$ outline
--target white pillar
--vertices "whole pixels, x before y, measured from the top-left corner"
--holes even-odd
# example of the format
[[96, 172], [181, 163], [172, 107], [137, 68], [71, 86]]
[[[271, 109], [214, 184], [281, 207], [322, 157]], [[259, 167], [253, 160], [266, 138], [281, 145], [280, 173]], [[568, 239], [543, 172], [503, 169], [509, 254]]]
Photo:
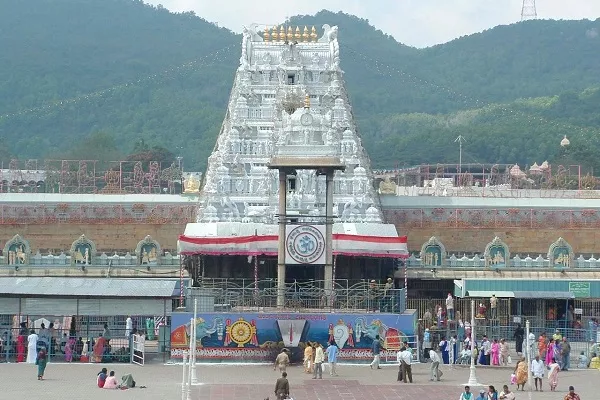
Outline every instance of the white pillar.
[[183, 351], [183, 359], [182, 357], [183, 363], [183, 372], [181, 390], [181, 398], [182, 400], [186, 400], [187, 382], [187, 353], [186, 351]]
[[191, 327], [192, 337], [191, 341], [190, 341], [193, 345], [190, 362], [191, 366], [191, 384], [194, 385], [198, 384], [198, 381], [196, 367], [196, 351], [197, 347], [196, 338], [196, 332], [197, 310], [197, 297], [194, 300], [194, 308], [193, 323]]
[[326, 302], [329, 306], [333, 306], [333, 289], [334, 285], [333, 278], [333, 258], [332, 239], [333, 217], [333, 209], [334, 175], [333, 170], [330, 169], [326, 171], [326, 195], [325, 220], [326, 228], [325, 239], [326, 243], [325, 250], [326, 257], [324, 271], [324, 287], [327, 299]]
[[[475, 325], [475, 301], [471, 299], [471, 340], [470, 342], [472, 355], [471, 356], [470, 372], [469, 379], [467, 385], [473, 387], [482, 386], [477, 380], [476, 372], [475, 359], [476, 356], [474, 351], [475, 347], [476, 336]], [[475, 391], [472, 392], [475, 393]]]
[[285, 278], [286, 274], [285, 255], [285, 246], [286, 224], [287, 220], [286, 213], [287, 175], [285, 170], [279, 170], [279, 225], [278, 248], [277, 286], [277, 307], [282, 309], [285, 305]]
[[530, 330], [530, 321], [526, 320], [526, 341], [527, 349], [526, 347], [527, 355], [527, 370], [529, 387], [529, 391], [532, 391], [531, 372], [531, 347], [529, 338]]

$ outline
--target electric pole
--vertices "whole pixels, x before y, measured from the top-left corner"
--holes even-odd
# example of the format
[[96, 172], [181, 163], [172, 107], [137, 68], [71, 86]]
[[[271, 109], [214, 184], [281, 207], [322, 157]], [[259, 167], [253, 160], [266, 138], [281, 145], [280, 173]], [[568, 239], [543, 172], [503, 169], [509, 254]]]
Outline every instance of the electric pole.
[[459, 143], [459, 163], [458, 174], [460, 175], [462, 171], [462, 146], [463, 142], [466, 142], [466, 139], [461, 135], [459, 135], [454, 141]]
[[537, 17], [536, 4], [535, 0], [523, 0], [522, 7], [521, 17], [521, 21], [532, 19], [536, 19]]

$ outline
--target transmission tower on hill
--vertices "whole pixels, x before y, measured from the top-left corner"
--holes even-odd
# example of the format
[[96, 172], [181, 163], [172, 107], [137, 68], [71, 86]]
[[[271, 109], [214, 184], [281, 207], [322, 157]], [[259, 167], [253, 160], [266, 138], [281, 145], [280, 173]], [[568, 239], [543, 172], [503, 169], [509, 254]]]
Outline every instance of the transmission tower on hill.
[[536, 4], [535, 0], [523, 0], [521, 16], [521, 21], [532, 19], [536, 19], [537, 17]]

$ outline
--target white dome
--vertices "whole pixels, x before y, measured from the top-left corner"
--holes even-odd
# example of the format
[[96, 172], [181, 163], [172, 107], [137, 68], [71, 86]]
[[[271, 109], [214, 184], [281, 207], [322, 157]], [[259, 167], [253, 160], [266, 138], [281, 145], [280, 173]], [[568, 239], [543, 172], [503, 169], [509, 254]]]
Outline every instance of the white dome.
[[215, 215], [217, 214], [217, 210], [214, 206], [210, 205], [204, 209], [204, 215]]
[[366, 175], [366, 169], [359, 165], [354, 170], [354, 175]]
[[569, 146], [570, 145], [570, 141], [568, 139], [566, 135], [563, 136], [565, 137], [561, 140], [560, 145], [563, 147]]

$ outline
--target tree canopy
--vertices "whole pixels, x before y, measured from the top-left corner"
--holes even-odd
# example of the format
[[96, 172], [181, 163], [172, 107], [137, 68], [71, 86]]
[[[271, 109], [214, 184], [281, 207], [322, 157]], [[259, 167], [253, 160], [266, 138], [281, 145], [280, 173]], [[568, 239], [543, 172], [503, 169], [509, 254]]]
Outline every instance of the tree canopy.
[[[0, 157], [38, 158], [79, 157], [85, 159], [124, 157], [137, 160], [158, 155], [168, 162], [182, 155], [188, 168], [204, 168], [221, 126], [240, 53], [240, 36], [210, 23], [192, 13], [176, 13], [135, 0], [35, 0], [34, 4], [17, 0], [0, 2], [0, 130]], [[495, 28], [426, 49], [417, 49], [401, 44], [360, 18], [341, 13], [322, 11], [313, 16], [295, 16], [290, 24], [321, 27], [325, 23], [339, 26], [342, 65], [354, 112], [366, 147], [376, 167], [457, 161], [456, 135], [466, 137], [465, 154], [473, 162], [530, 163], [544, 159], [566, 159], [558, 144], [565, 134], [571, 139], [570, 160], [600, 169], [593, 154], [599, 150], [600, 117], [596, 111], [600, 99], [598, 67], [600, 63], [600, 21], [529, 21]]]

